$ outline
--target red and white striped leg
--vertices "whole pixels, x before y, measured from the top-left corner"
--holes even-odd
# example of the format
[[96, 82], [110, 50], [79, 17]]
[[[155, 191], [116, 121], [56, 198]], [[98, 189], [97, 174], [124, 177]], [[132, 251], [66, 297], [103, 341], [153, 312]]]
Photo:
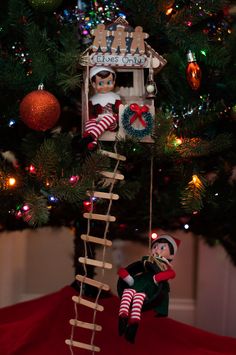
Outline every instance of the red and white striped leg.
[[146, 295], [145, 293], [141, 293], [137, 292], [134, 296], [131, 310], [130, 319], [130, 323], [134, 323], [139, 322], [141, 318], [141, 314], [143, 303], [146, 297]]
[[125, 289], [122, 295], [119, 312], [119, 316], [124, 317], [128, 317], [129, 313], [130, 306], [134, 295], [135, 295], [136, 291], [134, 289], [130, 289], [129, 288]]

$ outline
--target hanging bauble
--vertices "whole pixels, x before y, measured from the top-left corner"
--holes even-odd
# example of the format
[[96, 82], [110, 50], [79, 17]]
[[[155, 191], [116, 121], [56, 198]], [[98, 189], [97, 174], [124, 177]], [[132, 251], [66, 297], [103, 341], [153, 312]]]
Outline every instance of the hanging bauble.
[[187, 56], [188, 64], [186, 70], [186, 74], [187, 80], [189, 84], [193, 90], [198, 90], [199, 88], [201, 83], [201, 79], [202, 75], [201, 70], [197, 62], [196, 63], [196, 58], [194, 53], [190, 51], [188, 51]]
[[43, 90], [43, 85], [39, 85], [38, 89], [26, 95], [23, 99], [20, 104], [20, 115], [23, 122], [30, 128], [37, 131], [45, 131], [54, 127], [60, 115], [61, 110], [60, 109], [60, 105], [58, 101], [54, 95], [47, 91]]
[[62, 2], [62, 0], [28, 0], [29, 4], [36, 10], [42, 12], [49, 12], [53, 11], [59, 7]]

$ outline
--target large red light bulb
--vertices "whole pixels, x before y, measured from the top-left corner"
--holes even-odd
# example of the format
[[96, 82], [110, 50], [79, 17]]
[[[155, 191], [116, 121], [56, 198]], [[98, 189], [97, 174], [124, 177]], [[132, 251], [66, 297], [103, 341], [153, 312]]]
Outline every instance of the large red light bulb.
[[190, 51], [189, 50], [187, 54], [188, 64], [186, 70], [186, 74], [187, 80], [189, 84], [193, 90], [198, 90], [200, 86], [201, 82], [202, 74], [201, 70], [197, 62], [196, 63], [196, 58], [194, 53]]

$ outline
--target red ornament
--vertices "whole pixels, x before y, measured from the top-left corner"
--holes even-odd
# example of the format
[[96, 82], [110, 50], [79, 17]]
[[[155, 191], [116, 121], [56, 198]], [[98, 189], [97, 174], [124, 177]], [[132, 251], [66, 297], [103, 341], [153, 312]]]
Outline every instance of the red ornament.
[[202, 75], [201, 70], [198, 64], [197, 65], [195, 54], [190, 51], [189, 51], [187, 55], [188, 63], [186, 70], [186, 74], [187, 80], [189, 84], [193, 90], [198, 90], [200, 86], [201, 83], [201, 79]]
[[87, 212], [91, 212], [92, 210], [92, 202], [90, 201], [85, 200], [87, 201], [83, 201], [84, 211]]
[[38, 90], [36, 90], [26, 95], [23, 99], [20, 104], [20, 115], [24, 123], [30, 128], [37, 131], [45, 131], [52, 128], [57, 122], [61, 112], [59, 103], [55, 96], [50, 93], [50, 92], [43, 90], [43, 86], [40, 85]]

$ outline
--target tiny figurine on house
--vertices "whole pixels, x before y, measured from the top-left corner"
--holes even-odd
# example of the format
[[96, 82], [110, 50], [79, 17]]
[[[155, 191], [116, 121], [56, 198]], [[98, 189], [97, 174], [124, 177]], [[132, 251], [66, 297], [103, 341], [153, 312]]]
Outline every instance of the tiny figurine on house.
[[144, 39], [148, 38], [149, 36], [148, 34], [143, 32], [143, 28], [140, 26], [136, 26], [134, 32], [131, 33], [131, 37], [133, 38], [130, 49], [130, 53], [135, 54], [137, 50], [141, 55], [145, 53], [145, 46]]
[[116, 129], [118, 120], [119, 107], [121, 103], [121, 99], [119, 95], [114, 92], [115, 83], [116, 75], [114, 70], [110, 67], [101, 67], [97, 66], [91, 68], [90, 73], [90, 80], [95, 93], [89, 100], [89, 120], [85, 124], [85, 129], [83, 137], [88, 143], [87, 146], [89, 150], [94, 150], [97, 146], [97, 142], [98, 138], [102, 135], [105, 130], [113, 131]]
[[119, 25], [118, 24], [116, 31], [114, 31], [112, 32], [114, 36], [114, 37], [111, 48], [111, 53], [114, 54], [119, 52], [121, 55], [125, 55], [126, 51], [126, 38], [127, 34], [125, 31], [123, 26]]
[[151, 256], [143, 256], [142, 260], [133, 263], [124, 268], [120, 268], [118, 271], [119, 278], [117, 287], [119, 296], [121, 297], [121, 301], [119, 311], [119, 335], [124, 335], [127, 341], [134, 343], [136, 335], [141, 318], [141, 312], [148, 309], [155, 309], [157, 316], [168, 317], [169, 291], [170, 290], [168, 280], [175, 278], [176, 275], [171, 264], [181, 241], [167, 234], [156, 237], [152, 242], [151, 247]]
[[98, 24], [97, 28], [91, 30], [91, 33], [94, 37], [94, 39], [92, 47], [93, 52], [95, 52], [99, 50], [101, 50], [101, 52], [106, 52], [107, 48], [107, 42], [106, 40], [107, 32], [104, 24]]

